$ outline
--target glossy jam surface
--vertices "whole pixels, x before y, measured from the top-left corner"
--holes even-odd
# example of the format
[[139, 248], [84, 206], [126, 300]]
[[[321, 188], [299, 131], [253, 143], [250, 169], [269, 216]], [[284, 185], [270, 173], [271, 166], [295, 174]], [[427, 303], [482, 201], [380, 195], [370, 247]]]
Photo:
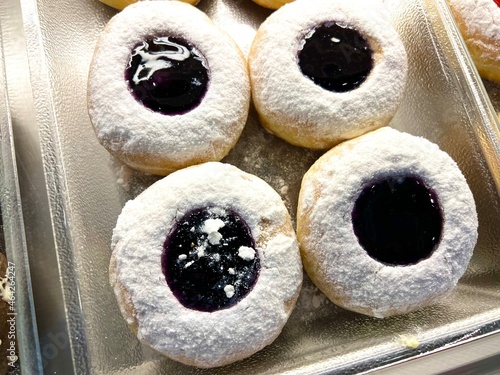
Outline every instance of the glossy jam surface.
[[494, 1], [500, 8], [500, 0], [494, 0]]
[[303, 74], [324, 89], [335, 92], [345, 92], [356, 89], [363, 83], [373, 68], [373, 53], [367, 40], [355, 29], [337, 22], [328, 22], [316, 28], [305, 36], [298, 54], [298, 64]]
[[139, 44], [133, 49], [125, 74], [125, 78], [128, 83], [129, 90], [135, 99], [151, 110], [167, 115], [173, 115], [186, 113], [198, 106], [202, 100], [207, 90], [209, 78], [208, 67], [206, 60], [196, 48], [189, 43], [179, 38], [165, 36], [148, 38]]
[[247, 224], [237, 213], [216, 207], [210, 207], [197, 209], [187, 213], [177, 222], [165, 241], [162, 262], [163, 273], [171, 290], [181, 304], [188, 308], [200, 311], [210, 312], [234, 306], [250, 292], [258, 277], [260, 268], [260, 261], [251, 232]]
[[437, 247], [440, 240], [443, 223], [443, 217], [436, 193], [426, 186], [420, 178], [409, 176], [395, 176], [382, 180], [373, 182], [364, 187], [355, 204], [352, 213], [353, 228], [359, 242], [371, 257], [378, 261], [388, 265], [411, 265], [429, 257]]

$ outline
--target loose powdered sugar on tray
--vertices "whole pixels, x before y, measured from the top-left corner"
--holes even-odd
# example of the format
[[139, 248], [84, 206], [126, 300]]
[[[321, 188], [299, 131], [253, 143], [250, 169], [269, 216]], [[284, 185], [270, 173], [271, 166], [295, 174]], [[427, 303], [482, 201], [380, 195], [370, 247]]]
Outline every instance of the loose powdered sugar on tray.
[[[301, 181], [304, 173], [323, 152], [304, 149], [290, 145], [284, 141], [269, 133], [259, 124], [255, 110], [251, 108], [249, 118], [241, 137], [236, 145], [222, 161], [236, 166], [245, 171], [259, 176], [272, 186], [281, 196], [294, 221], [297, 204], [297, 199]], [[125, 199], [133, 198], [161, 177], [142, 173], [134, 170], [114, 158], [112, 161], [117, 183]]]

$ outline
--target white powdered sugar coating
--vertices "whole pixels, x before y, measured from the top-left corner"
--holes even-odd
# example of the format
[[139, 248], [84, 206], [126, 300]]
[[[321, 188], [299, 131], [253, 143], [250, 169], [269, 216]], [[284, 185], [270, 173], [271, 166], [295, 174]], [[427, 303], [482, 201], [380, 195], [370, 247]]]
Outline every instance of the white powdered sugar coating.
[[500, 81], [500, 7], [492, 0], [448, 0], [448, 2], [473, 59], [477, 66], [480, 73], [487, 78]]
[[[272, 132], [293, 144], [305, 147], [321, 149], [330, 147], [342, 140], [358, 136], [366, 132], [388, 124], [397, 110], [406, 83], [407, 61], [405, 49], [398, 34], [391, 25], [388, 11], [381, 2], [369, 0], [298, 0], [284, 6], [270, 16], [261, 26], [258, 31], [250, 52], [249, 63], [253, 99], [264, 126]], [[344, 93], [333, 92], [323, 89], [302, 73], [298, 65], [298, 52], [305, 35], [322, 23], [335, 21], [349, 26], [360, 32], [369, 43], [373, 51], [374, 66], [367, 78], [358, 88]]]
[[203, 227], [201, 228], [202, 232], [206, 233], [208, 236], [207, 238], [211, 245], [219, 244], [221, 239], [222, 239], [222, 235], [217, 231], [220, 229], [225, 225], [223, 221], [220, 219], [207, 219], [204, 223]]
[[[98, 139], [111, 153], [130, 166], [144, 172], [163, 175], [182, 167], [207, 161], [219, 160], [226, 155], [239, 138], [247, 117], [250, 98], [249, 80], [245, 60], [235, 42], [224, 32], [217, 28], [203, 12], [187, 4], [175, 1], [138, 2], [129, 6], [115, 16], [109, 23], [98, 41], [90, 71], [88, 88], [89, 100], [89, 113]], [[205, 58], [208, 64], [209, 81], [207, 90], [200, 104], [190, 111], [181, 115], [165, 115], [148, 109], [138, 102], [129, 91], [124, 75], [132, 50], [147, 37], [168, 35], [181, 38], [192, 44]]]
[[235, 292], [234, 286], [230, 285], [226, 285], [224, 288], [224, 292], [226, 293], [226, 297], [229, 298], [233, 297]]
[[493, 39], [500, 43], [500, 7], [492, 0], [448, 0], [449, 4], [457, 11], [460, 13], [467, 26], [470, 33], [483, 35], [489, 39]]
[[238, 250], [238, 256], [244, 260], [248, 260], [249, 261], [254, 259], [255, 257], [255, 251], [253, 248], [245, 246], [241, 246]]
[[[118, 299], [122, 313], [129, 324], [136, 329], [139, 340], [175, 360], [200, 367], [211, 367], [224, 365], [251, 355], [273, 341], [281, 331], [297, 299], [302, 280], [302, 267], [297, 243], [289, 215], [279, 195], [266, 182], [231, 165], [211, 162], [177, 171], [154, 184], [136, 198], [125, 205], [113, 233], [112, 244], [113, 253], [110, 268], [110, 279]], [[167, 285], [162, 269], [162, 258], [164, 243], [175, 222], [192, 209], [214, 206], [236, 212], [247, 224], [255, 241], [257, 254], [260, 260], [260, 272], [253, 288], [242, 300], [232, 307], [212, 312], [204, 312], [188, 309], [179, 302]], [[226, 297], [231, 294], [231, 285], [225, 285]]]
[[[423, 138], [417, 137], [388, 128], [383, 128], [337, 146], [319, 159], [304, 176], [299, 199], [297, 230], [305, 268], [317, 286], [335, 303], [345, 308], [376, 317], [382, 317], [405, 313], [432, 303], [453, 288], [466, 269], [477, 240], [477, 216], [473, 197], [465, 179], [455, 162], [436, 145]], [[385, 265], [371, 258], [359, 243], [354, 231], [351, 216], [355, 202], [365, 185], [374, 180], [401, 174], [418, 176], [435, 192], [439, 200], [443, 217], [443, 224], [440, 242], [430, 257], [413, 265], [403, 266], [393, 266]]]

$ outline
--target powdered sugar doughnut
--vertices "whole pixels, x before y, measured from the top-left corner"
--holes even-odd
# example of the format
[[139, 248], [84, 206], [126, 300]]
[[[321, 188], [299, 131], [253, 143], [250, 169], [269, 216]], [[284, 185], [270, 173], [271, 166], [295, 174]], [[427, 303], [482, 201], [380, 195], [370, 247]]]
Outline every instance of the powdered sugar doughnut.
[[390, 24], [387, 10], [380, 2], [368, 0], [297, 0], [275, 11], [259, 28], [251, 48], [249, 61], [253, 100], [263, 125], [272, 132], [293, 144], [305, 147], [319, 149], [329, 148], [341, 141], [358, 136], [368, 131], [388, 124], [398, 107], [406, 80], [407, 62], [405, 50], [399, 36]]
[[135, 3], [139, 1], [179, 1], [187, 3], [193, 5], [197, 5], [199, 2], [199, 0], [99, 0], [103, 3], [112, 7], [120, 10], [131, 4]]
[[263, 181], [230, 165], [213, 162], [191, 167], [175, 172], [154, 184], [136, 198], [125, 205], [113, 233], [110, 279], [125, 319], [136, 333], [140, 341], [175, 360], [200, 367], [221, 366], [249, 356], [269, 344], [279, 335], [297, 299], [302, 279], [302, 267], [297, 243], [289, 215], [279, 195]]
[[448, 0], [453, 15], [455, 19], [473, 60], [479, 72], [483, 77], [493, 81], [500, 82], [500, 0]]
[[107, 150], [129, 166], [144, 172], [163, 175], [189, 165], [222, 159], [235, 144], [246, 122], [250, 98], [249, 80], [245, 60], [235, 42], [225, 33], [216, 27], [206, 15], [195, 7], [176, 1], [147, 1], [130, 5], [112, 19], [99, 39], [91, 66], [89, 78], [89, 113], [98, 138]]
[[295, 0], [252, 0], [256, 3], [264, 7], [271, 9], [277, 9], [284, 5], [293, 1]]
[[347, 309], [377, 317], [382, 317], [405, 313], [430, 304], [452, 289], [465, 271], [477, 239], [477, 217], [473, 197], [464, 177], [453, 160], [436, 145], [426, 140], [388, 128], [383, 128], [343, 143], [329, 151], [314, 164], [304, 177], [299, 198], [297, 232], [305, 268], [312, 280], [333, 302]]

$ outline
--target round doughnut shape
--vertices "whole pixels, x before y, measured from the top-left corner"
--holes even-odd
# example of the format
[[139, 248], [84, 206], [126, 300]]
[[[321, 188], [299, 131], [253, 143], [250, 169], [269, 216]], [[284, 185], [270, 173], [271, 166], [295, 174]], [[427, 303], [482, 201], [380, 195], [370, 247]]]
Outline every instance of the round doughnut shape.
[[121, 10], [125, 8], [125, 7], [138, 1], [180, 1], [193, 5], [197, 5], [199, 2], [199, 0], [99, 0], [103, 3], [116, 9]]
[[256, 3], [264, 7], [275, 10], [290, 2], [295, 1], [293, 0], [252, 0]]
[[[406, 83], [407, 61], [405, 49], [397, 33], [390, 23], [388, 12], [381, 3], [364, 0], [312, 0], [292, 2], [273, 13], [259, 28], [250, 51], [249, 60], [252, 96], [262, 124], [269, 131], [295, 145], [316, 149], [330, 148], [341, 141], [358, 136], [368, 131], [387, 125], [397, 110]], [[319, 75], [331, 76], [356, 74], [359, 67], [370, 67], [367, 71], [363, 71], [364, 77], [348, 91], [341, 92], [328, 90], [315, 81], [318, 77], [307, 75], [307, 65]], [[359, 60], [360, 51], [366, 47], [358, 47], [358, 40], [364, 40], [368, 48]], [[306, 52], [308, 56], [304, 63], [301, 59]]]
[[473, 60], [481, 76], [492, 81], [500, 82], [500, 2], [497, 0], [448, 0], [451, 11], [455, 19]]
[[455, 162], [434, 143], [390, 128], [382, 128], [336, 146], [321, 157], [304, 176], [299, 197], [297, 220], [297, 231], [304, 267], [313, 281], [331, 301], [349, 310], [380, 318], [406, 313], [433, 303], [453, 288], [465, 271], [476, 243], [478, 223], [474, 200], [466, 181]]
[[89, 115], [100, 143], [113, 155], [134, 169], [151, 174], [165, 175], [175, 170], [194, 164], [222, 159], [236, 143], [247, 120], [250, 98], [250, 88], [245, 59], [234, 41], [224, 32], [216, 27], [204, 13], [187, 4], [176, 1], [143, 1], [129, 6], [112, 18], [99, 39], [91, 65], [88, 87]]
[[265, 182], [228, 164], [210, 162], [176, 171], [151, 186], [136, 198], [125, 205], [113, 232], [110, 277], [122, 314], [141, 342], [171, 358], [186, 364], [204, 368], [220, 366], [248, 357], [272, 342], [280, 333], [296, 303], [302, 280], [302, 267], [298, 245], [289, 214], [279, 195]]

